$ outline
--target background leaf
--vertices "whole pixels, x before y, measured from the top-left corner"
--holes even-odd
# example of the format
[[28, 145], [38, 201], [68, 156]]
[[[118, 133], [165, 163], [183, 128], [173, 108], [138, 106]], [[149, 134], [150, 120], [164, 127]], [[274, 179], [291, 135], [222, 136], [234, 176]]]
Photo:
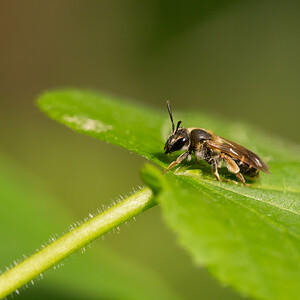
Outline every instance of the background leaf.
[[[160, 196], [167, 221], [179, 236], [181, 242], [192, 254], [198, 263], [207, 265], [213, 274], [224, 283], [232, 285], [242, 293], [268, 299], [295, 298], [298, 294], [297, 284], [299, 280], [299, 203], [300, 161], [297, 147], [286, 142], [262, 133], [255, 128], [238, 122], [230, 123], [211, 118], [199, 113], [180, 114], [184, 127], [197, 126], [213, 130], [217, 134], [233, 140], [249, 148], [264, 158], [270, 166], [271, 175], [261, 174], [260, 179], [252, 183], [251, 187], [238, 186], [228, 183], [215, 181], [208, 166], [197, 167], [191, 162], [185, 162], [175, 171], [176, 177], [170, 174], [164, 179], [156, 174], [157, 180], [165, 183], [156, 183], [145, 176], [146, 182], [153, 186], [155, 193], [162, 184]], [[165, 168], [174, 158], [163, 155], [162, 149], [170, 128], [167, 112], [163, 114], [148, 108], [142, 108], [129, 103], [122, 103], [110, 97], [94, 93], [75, 90], [67, 90], [47, 93], [39, 97], [39, 106], [51, 117], [78, 131], [121, 146], [138, 153]], [[232, 177], [227, 172], [223, 171], [222, 176]], [[174, 114], [176, 121], [180, 115]]]
[[161, 47], [173, 39], [194, 28], [201, 23], [205, 22], [205, 21], [221, 11], [242, 1], [238, 0], [224, 0], [226, 1], [215, 0], [207, 2], [203, 1], [197, 1], [177, 2], [175, 3], [169, 0], [168, 1], [158, 2], [154, 10], [155, 16], [155, 22], [152, 29], [150, 32], [151, 37], [148, 43], [148, 50], [150, 45], [153, 49], [153, 41], [155, 46], [161, 50]]
[[[69, 297], [73, 299], [98, 299], [102, 297], [112, 299], [178, 299], [155, 273], [124, 259], [96, 242], [91, 247], [84, 255], [75, 254], [63, 262], [64, 266], [58, 265], [55, 272], [51, 270], [43, 274], [44, 280], [40, 281], [41, 278], [34, 280], [35, 287], [31, 287], [20, 291], [20, 299], [36, 299], [45, 298], [45, 294], [51, 299], [65, 299]], [[0, 264], [2, 272], [18, 258], [22, 260], [24, 255], [28, 256], [33, 254], [34, 250], [47, 243], [47, 239], [68, 230], [65, 226], [74, 222], [67, 209], [58, 202], [41, 191], [38, 180], [32, 180], [28, 174], [15, 166], [0, 154], [0, 197], [3, 209], [0, 210], [1, 226], [7, 229], [1, 232], [1, 243], [6, 245], [0, 248]]]

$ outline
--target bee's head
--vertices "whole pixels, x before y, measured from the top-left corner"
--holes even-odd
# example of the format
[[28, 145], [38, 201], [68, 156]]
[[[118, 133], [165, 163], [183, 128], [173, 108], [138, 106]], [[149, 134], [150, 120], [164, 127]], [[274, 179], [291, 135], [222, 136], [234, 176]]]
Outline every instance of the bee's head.
[[172, 125], [172, 132], [167, 141], [165, 144], [164, 151], [165, 149], [165, 154], [175, 152], [173, 151], [182, 150], [186, 150], [189, 144], [189, 138], [186, 129], [182, 128], [180, 128], [181, 121], [180, 120], [177, 124], [176, 129], [175, 128], [171, 111], [170, 107], [170, 103], [171, 102], [167, 101], [167, 106], [171, 121]]
[[168, 139], [166, 143], [164, 148], [165, 152], [165, 154], [180, 150], [186, 150], [188, 146], [189, 142], [188, 134], [184, 128], [181, 128], [176, 131], [176, 132], [171, 134]]

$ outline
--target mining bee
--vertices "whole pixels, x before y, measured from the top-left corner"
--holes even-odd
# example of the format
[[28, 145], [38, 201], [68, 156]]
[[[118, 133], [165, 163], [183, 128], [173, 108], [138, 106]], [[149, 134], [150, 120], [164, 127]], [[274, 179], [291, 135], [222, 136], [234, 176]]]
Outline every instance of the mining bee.
[[201, 128], [184, 128], [180, 127], [181, 121], [178, 122], [175, 130], [174, 123], [169, 101], [167, 101], [167, 106], [172, 125], [172, 132], [168, 138], [164, 148], [166, 154], [181, 150], [185, 151], [174, 161], [167, 167], [166, 171], [180, 163], [185, 159], [190, 160], [192, 154], [194, 155], [197, 163], [199, 159], [204, 161], [211, 165], [213, 174], [218, 181], [222, 181], [217, 170], [222, 166], [223, 161], [229, 172], [233, 173], [244, 185], [247, 185], [243, 175], [254, 178], [258, 177], [260, 171], [267, 173], [269, 173], [268, 166], [259, 156], [242, 146], [236, 143], [216, 135], [211, 131]]

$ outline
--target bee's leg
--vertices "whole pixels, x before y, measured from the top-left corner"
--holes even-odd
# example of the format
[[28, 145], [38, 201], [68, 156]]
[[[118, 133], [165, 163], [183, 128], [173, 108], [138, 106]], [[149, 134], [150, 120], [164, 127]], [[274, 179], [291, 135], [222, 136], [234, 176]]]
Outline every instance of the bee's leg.
[[234, 173], [239, 181], [243, 183], [245, 185], [249, 186], [249, 184], [246, 184], [245, 180], [243, 176], [240, 172], [240, 169], [236, 163], [230, 156], [223, 154], [222, 157], [224, 160], [226, 166], [229, 172]]
[[165, 171], [165, 173], [170, 169], [176, 165], [180, 163], [190, 155], [189, 151], [185, 152], [182, 154], [174, 161], [169, 165]]
[[236, 176], [239, 180], [240, 181], [246, 186], [250, 186], [251, 185], [246, 183], [244, 178], [243, 175], [239, 172], [235, 174]]
[[215, 161], [211, 164], [212, 170], [212, 171], [214, 175], [218, 181], [222, 181], [220, 178], [218, 171], [218, 167], [216, 162]]

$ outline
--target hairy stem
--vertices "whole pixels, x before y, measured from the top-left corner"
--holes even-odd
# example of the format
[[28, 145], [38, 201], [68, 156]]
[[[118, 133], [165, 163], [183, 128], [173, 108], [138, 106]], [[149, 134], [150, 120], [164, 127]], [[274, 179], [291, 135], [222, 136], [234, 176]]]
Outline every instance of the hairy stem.
[[46, 270], [55, 265], [60, 261], [97, 238], [135, 216], [155, 205], [156, 203], [149, 188], [145, 188], [119, 203], [92, 218], [47, 246], [19, 264], [6, 272], [0, 276], [0, 299], [6, 296], [42, 273]]

